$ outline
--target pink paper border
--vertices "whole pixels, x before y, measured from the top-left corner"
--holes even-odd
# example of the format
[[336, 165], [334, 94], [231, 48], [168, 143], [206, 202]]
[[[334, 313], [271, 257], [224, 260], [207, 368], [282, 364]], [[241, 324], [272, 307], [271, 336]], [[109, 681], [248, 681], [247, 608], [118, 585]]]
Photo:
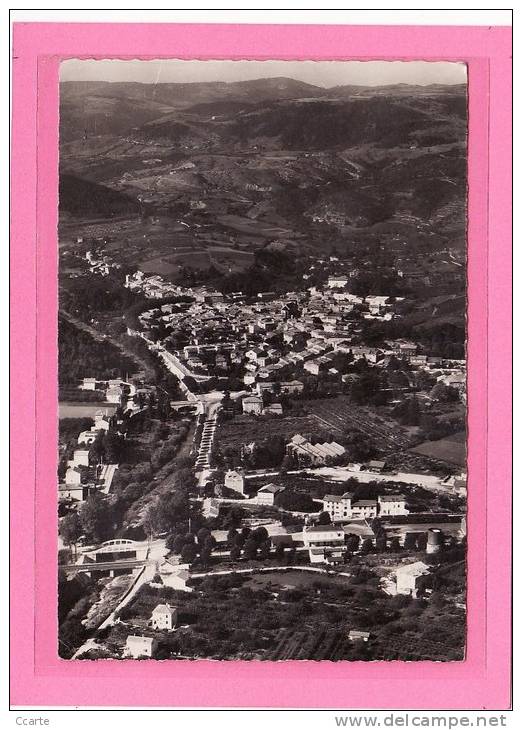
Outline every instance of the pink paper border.
[[[302, 26], [18, 23], [14, 25], [13, 94], [11, 297], [11, 616], [12, 705], [49, 706], [258, 707], [407, 709], [411, 708], [504, 709], [510, 706], [510, 688], [511, 430], [511, 144], [511, 29], [496, 27]], [[55, 462], [56, 426], [57, 180], [58, 66], [61, 58], [78, 57], [137, 57], [294, 59], [331, 60], [349, 58], [460, 60], [468, 62], [470, 97], [469, 174], [469, 545], [469, 624], [467, 660], [461, 663], [368, 663], [64, 662], [56, 657], [56, 497]]]

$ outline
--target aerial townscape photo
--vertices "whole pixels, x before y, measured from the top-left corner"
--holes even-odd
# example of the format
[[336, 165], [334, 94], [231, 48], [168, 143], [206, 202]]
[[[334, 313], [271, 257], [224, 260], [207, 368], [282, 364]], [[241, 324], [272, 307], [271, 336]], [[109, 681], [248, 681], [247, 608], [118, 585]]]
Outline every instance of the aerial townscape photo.
[[466, 413], [467, 69], [464, 63], [417, 61], [277, 61], [71, 60], [60, 66], [58, 517], [58, 655], [66, 660], [461, 661], [466, 657]]

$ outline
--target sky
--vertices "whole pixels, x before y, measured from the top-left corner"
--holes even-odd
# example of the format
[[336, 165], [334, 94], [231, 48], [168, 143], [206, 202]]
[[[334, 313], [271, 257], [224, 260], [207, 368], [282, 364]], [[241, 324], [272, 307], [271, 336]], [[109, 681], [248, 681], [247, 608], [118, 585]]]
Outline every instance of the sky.
[[375, 86], [402, 83], [423, 85], [432, 84], [454, 84], [466, 82], [467, 68], [463, 63], [420, 61], [206, 61], [197, 60], [185, 61], [171, 59], [139, 60], [85, 60], [71, 59], [62, 62], [60, 68], [60, 81], [130, 81], [148, 83], [181, 83], [219, 81], [231, 82], [276, 77], [288, 77], [326, 88], [348, 84]]

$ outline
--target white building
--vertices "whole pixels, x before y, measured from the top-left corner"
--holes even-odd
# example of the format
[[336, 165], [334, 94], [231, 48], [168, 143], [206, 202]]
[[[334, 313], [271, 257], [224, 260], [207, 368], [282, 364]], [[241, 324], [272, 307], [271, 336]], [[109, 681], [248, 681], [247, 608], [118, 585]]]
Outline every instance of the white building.
[[242, 405], [243, 413], [250, 413], [256, 415], [260, 415], [263, 410], [263, 400], [256, 396], [250, 396], [243, 398]]
[[138, 636], [134, 635], [129, 635], [127, 638], [124, 653], [124, 655], [135, 659], [143, 657], [148, 658], [152, 658], [156, 652], [158, 644], [157, 640], [151, 637]]
[[385, 308], [388, 302], [389, 296], [367, 296], [365, 301], [369, 308], [370, 314], [380, 314]]
[[363, 298], [345, 291], [340, 292], [334, 292], [333, 295], [334, 300], [340, 302], [348, 302], [352, 304], [362, 304]]
[[225, 487], [232, 490], [244, 495], [245, 479], [244, 470], [240, 469], [234, 470], [228, 470], [225, 475], [224, 479], [224, 483]]
[[90, 430], [81, 432], [78, 437], [77, 442], [79, 445], [82, 444], [91, 445], [95, 441], [98, 434], [98, 430], [94, 430]]
[[88, 495], [90, 490], [89, 486], [83, 485], [81, 483], [75, 484], [69, 484], [60, 484], [58, 490], [58, 495], [60, 500], [73, 500], [81, 502], [85, 501]]
[[402, 495], [398, 495], [382, 495], [378, 497], [379, 512], [379, 516], [406, 516], [409, 512], [406, 506], [406, 498]]
[[325, 495], [323, 498], [323, 510], [329, 514], [333, 522], [349, 519], [352, 517], [352, 494], [347, 492], [340, 496], [334, 495]]
[[73, 459], [67, 463], [70, 467], [84, 466], [89, 466], [89, 450], [85, 449], [78, 449], [73, 452]]
[[273, 506], [277, 495], [284, 491], [285, 487], [276, 485], [271, 483], [260, 488], [257, 492], [257, 502], [264, 505]]
[[343, 288], [347, 285], [349, 281], [349, 277], [345, 276], [329, 276], [327, 283], [328, 288]]
[[151, 616], [151, 624], [154, 629], [171, 631], [175, 628], [177, 620], [177, 609], [167, 604], [158, 604], [154, 609]]
[[342, 456], [345, 452], [344, 447], [333, 441], [320, 444], [312, 444], [299, 434], [296, 434], [286, 446], [286, 450], [287, 454], [295, 459], [299, 463], [314, 465], [323, 465]]
[[421, 561], [419, 561], [397, 568], [395, 573], [396, 577], [396, 594], [410, 595], [415, 599], [417, 596], [419, 579], [430, 571], [429, 566]]
[[221, 503], [218, 499], [212, 497], [208, 497], [203, 500], [202, 511], [203, 516], [207, 518], [212, 517], [218, 517], [219, 515]]
[[96, 382], [97, 384], [96, 378], [83, 378], [83, 382], [79, 387], [83, 390], [95, 390], [96, 388]]
[[371, 636], [370, 632], [361, 630], [351, 629], [348, 634], [348, 639], [351, 641], [359, 641], [368, 642]]
[[187, 592], [191, 592], [195, 589], [187, 585], [190, 575], [187, 570], [179, 570], [180, 565], [173, 566], [167, 561], [159, 566], [159, 573], [164, 584], [165, 585], [176, 590]]
[[107, 388], [106, 393], [106, 398], [107, 402], [115, 404], [119, 404], [121, 401], [122, 393], [121, 386], [111, 387]]
[[94, 417], [94, 428], [98, 430], [103, 430], [108, 431], [110, 428], [110, 419], [107, 414], [101, 411], [97, 411]]
[[346, 550], [345, 545], [345, 533], [342, 527], [337, 527], [333, 525], [315, 525], [304, 528], [302, 533], [304, 545], [308, 548], [310, 561], [312, 563], [320, 563], [337, 561], [342, 559]]
[[69, 467], [66, 472], [65, 477], [65, 481], [66, 485], [71, 486], [76, 486], [80, 485], [81, 481], [81, 474], [80, 470], [76, 467]]
[[352, 519], [372, 519], [376, 517], [378, 509], [378, 504], [376, 500], [360, 500], [352, 503]]

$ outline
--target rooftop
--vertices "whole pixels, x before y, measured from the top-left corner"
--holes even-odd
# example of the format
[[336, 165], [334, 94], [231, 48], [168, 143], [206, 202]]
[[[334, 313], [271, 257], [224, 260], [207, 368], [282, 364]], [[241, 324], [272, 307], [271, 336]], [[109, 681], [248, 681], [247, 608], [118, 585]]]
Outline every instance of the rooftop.
[[323, 500], [324, 501], [332, 501], [339, 502], [344, 500], [348, 500], [352, 499], [353, 495], [351, 493], [347, 492], [340, 496], [338, 495], [332, 495], [328, 494], [324, 495]]
[[409, 575], [413, 577], [424, 575], [425, 573], [429, 572], [429, 566], [421, 561], [416, 562], [401, 566], [396, 569], [397, 574], [405, 575]]
[[133, 645], [131, 644], [140, 645], [149, 645], [153, 643], [154, 639], [151, 637], [142, 636], [134, 635], [128, 635], [126, 641], [127, 645]]
[[162, 613], [160, 614], [168, 613], [172, 615], [176, 614], [176, 608], [171, 606], [167, 604], [158, 604], [154, 609], [152, 613], [157, 614]]
[[258, 490], [258, 492], [271, 493], [275, 494], [284, 490], [285, 488], [284, 486], [278, 485], [271, 483], [266, 485], [265, 485]]

